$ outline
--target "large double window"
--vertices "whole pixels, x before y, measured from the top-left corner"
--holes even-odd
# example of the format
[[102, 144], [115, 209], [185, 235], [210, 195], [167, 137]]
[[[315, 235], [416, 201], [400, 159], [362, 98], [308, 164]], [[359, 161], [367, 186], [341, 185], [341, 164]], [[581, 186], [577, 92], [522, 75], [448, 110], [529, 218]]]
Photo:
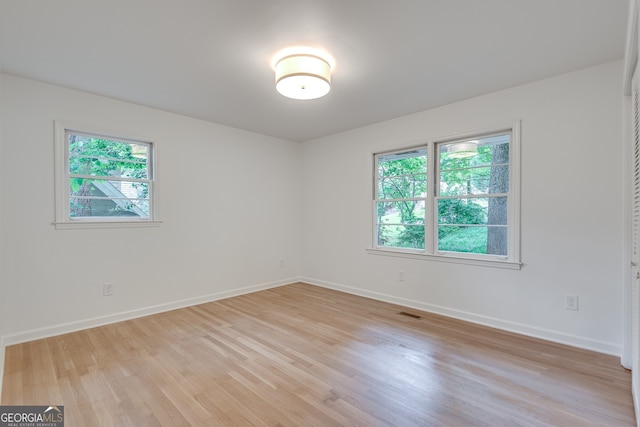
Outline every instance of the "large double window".
[[154, 145], [152, 141], [123, 137], [66, 127], [56, 123], [56, 226], [75, 224], [137, 224], [153, 220], [154, 208], [153, 204], [154, 176]]
[[440, 257], [458, 261], [465, 260], [482, 261], [517, 268], [519, 264], [519, 238], [518, 157], [519, 147], [517, 126], [505, 130], [431, 142], [424, 145], [374, 155], [374, 251], [385, 251], [390, 253]]

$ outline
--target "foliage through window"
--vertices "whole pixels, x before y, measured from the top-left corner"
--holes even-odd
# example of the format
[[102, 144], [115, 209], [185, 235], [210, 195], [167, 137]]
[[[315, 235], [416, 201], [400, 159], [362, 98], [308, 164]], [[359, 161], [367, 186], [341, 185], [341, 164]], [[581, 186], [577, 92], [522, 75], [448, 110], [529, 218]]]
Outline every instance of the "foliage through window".
[[375, 248], [454, 257], [516, 261], [518, 257], [517, 238], [517, 206], [513, 183], [514, 170], [511, 149], [514, 145], [513, 131], [507, 131], [481, 135], [471, 138], [429, 143], [423, 146], [375, 155], [375, 174], [374, 207], [375, 215], [374, 242]]
[[377, 195], [376, 199], [377, 223], [377, 245], [382, 246], [424, 249], [425, 245], [425, 213], [427, 190], [427, 152], [426, 148], [412, 150], [381, 155], [377, 155]]
[[117, 221], [136, 221], [153, 219], [153, 142], [118, 138], [64, 128], [63, 141], [57, 141], [59, 161], [63, 159], [64, 171], [57, 176], [59, 182], [56, 189], [64, 195], [57, 200], [61, 205], [63, 213], [59, 211], [57, 221], [79, 221], [83, 220], [112, 222]]

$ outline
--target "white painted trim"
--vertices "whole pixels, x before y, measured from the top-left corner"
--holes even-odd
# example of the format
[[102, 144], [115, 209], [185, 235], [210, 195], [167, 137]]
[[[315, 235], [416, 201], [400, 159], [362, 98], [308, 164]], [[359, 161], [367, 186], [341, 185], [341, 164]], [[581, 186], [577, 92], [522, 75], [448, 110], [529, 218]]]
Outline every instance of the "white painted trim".
[[630, 96], [632, 91], [632, 80], [638, 60], [638, 18], [639, 6], [637, 0], [630, 0], [629, 7], [627, 32], [626, 37], [623, 85], [623, 94], [626, 96]]
[[482, 266], [516, 270], [520, 270], [523, 264], [519, 262], [512, 262], [495, 259], [488, 259], [472, 258], [473, 255], [467, 256], [461, 256], [457, 257], [453, 255], [433, 255], [415, 251], [411, 252], [408, 250], [394, 250], [393, 248], [381, 249], [366, 248], [366, 252], [371, 255], [398, 257], [402, 258], [417, 259], [462, 264]]
[[377, 300], [400, 305], [469, 322], [502, 330], [588, 350], [611, 355], [619, 356], [621, 351], [620, 345], [614, 343], [590, 339], [553, 330], [535, 327], [523, 324], [480, 315], [437, 305], [423, 303], [408, 299], [348, 286], [302, 276], [301, 281], [312, 285], [336, 290]]
[[259, 291], [291, 284], [301, 280], [297, 277], [272, 282], [254, 285], [222, 292], [166, 303], [118, 313], [40, 328], [7, 335], [3, 337], [5, 346], [13, 345], [73, 332], [106, 325], [178, 309], [210, 302]]
[[5, 347], [4, 337], [0, 335], [0, 403], [2, 400], [3, 378], [4, 371], [5, 351], [6, 345]]
[[633, 198], [632, 171], [633, 148], [632, 96], [623, 96], [623, 149], [624, 155], [622, 160], [623, 174], [622, 186], [624, 195], [623, 200], [624, 209], [622, 219], [623, 229], [622, 248], [623, 258], [621, 267], [623, 280], [623, 339], [621, 357], [621, 365], [627, 369], [633, 368], [632, 308], [632, 270], [631, 265], [632, 241], [632, 202]]
[[119, 220], [115, 219], [112, 221], [102, 221], [93, 219], [91, 220], [81, 220], [76, 222], [72, 221], [64, 222], [54, 222], [52, 223], [57, 230], [66, 229], [91, 229], [114, 228], [131, 228], [154, 227], [158, 227], [162, 225], [162, 221], [156, 220]]
[[[621, 362], [624, 366], [632, 369], [632, 382], [631, 386], [636, 419], [636, 425], [640, 427], [640, 376], [636, 350], [640, 337], [634, 335], [635, 331], [633, 313], [638, 303], [634, 298], [632, 279], [629, 269], [624, 265], [624, 288], [623, 301], [624, 307], [623, 348]], [[637, 70], [639, 51], [639, 35], [638, 20], [640, 13], [640, 7], [637, 0], [630, 0], [629, 7], [624, 63], [623, 88], [623, 96], [628, 97], [632, 96], [634, 76]], [[626, 106], [625, 100], [623, 123], [623, 136], [625, 140], [625, 149], [629, 150], [633, 145], [632, 137], [633, 109]], [[630, 251], [628, 232], [632, 218], [628, 212], [630, 206], [626, 206], [625, 226], [625, 254]], [[624, 172], [625, 181], [631, 179], [632, 170], [628, 169]], [[624, 263], [630, 259], [629, 255], [625, 255]], [[628, 190], [624, 194], [631, 194]], [[628, 168], [630, 165], [625, 164]]]
[[634, 407], [636, 415], [636, 426], [640, 427], [640, 414], [638, 414], [638, 408], [640, 408], [640, 390], [638, 390], [638, 386], [637, 383], [633, 382], [632, 385], [632, 395]]

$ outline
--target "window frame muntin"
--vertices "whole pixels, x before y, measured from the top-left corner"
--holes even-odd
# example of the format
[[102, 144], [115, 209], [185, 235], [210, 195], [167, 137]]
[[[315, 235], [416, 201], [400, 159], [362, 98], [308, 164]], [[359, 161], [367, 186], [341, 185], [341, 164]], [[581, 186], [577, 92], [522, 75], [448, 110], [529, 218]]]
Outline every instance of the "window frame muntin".
[[[94, 125], [55, 120], [54, 125], [54, 219], [53, 224], [56, 229], [91, 228], [118, 228], [159, 226], [162, 221], [158, 220], [156, 192], [157, 182], [156, 162], [157, 154], [157, 141], [152, 138], [135, 136], [130, 132], [102, 128]], [[93, 217], [70, 217], [70, 196], [68, 186], [70, 177], [67, 132], [83, 136], [94, 137], [99, 137], [119, 142], [148, 145], [149, 149], [147, 167], [149, 190], [149, 213], [147, 218], [133, 217], [111, 217], [107, 216]]]

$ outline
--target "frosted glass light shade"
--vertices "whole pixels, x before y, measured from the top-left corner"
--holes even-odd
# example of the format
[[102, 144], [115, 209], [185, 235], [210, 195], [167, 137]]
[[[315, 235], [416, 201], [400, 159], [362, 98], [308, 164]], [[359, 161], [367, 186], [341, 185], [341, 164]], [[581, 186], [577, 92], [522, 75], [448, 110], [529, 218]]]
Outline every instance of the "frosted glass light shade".
[[319, 98], [325, 95], [330, 91], [331, 75], [331, 66], [326, 60], [318, 56], [309, 54], [300, 54], [298, 55], [291, 55], [281, 58], [275, 65], [275, 81], [277, 91], [284, 96], [295, 99], [306, 100]]

